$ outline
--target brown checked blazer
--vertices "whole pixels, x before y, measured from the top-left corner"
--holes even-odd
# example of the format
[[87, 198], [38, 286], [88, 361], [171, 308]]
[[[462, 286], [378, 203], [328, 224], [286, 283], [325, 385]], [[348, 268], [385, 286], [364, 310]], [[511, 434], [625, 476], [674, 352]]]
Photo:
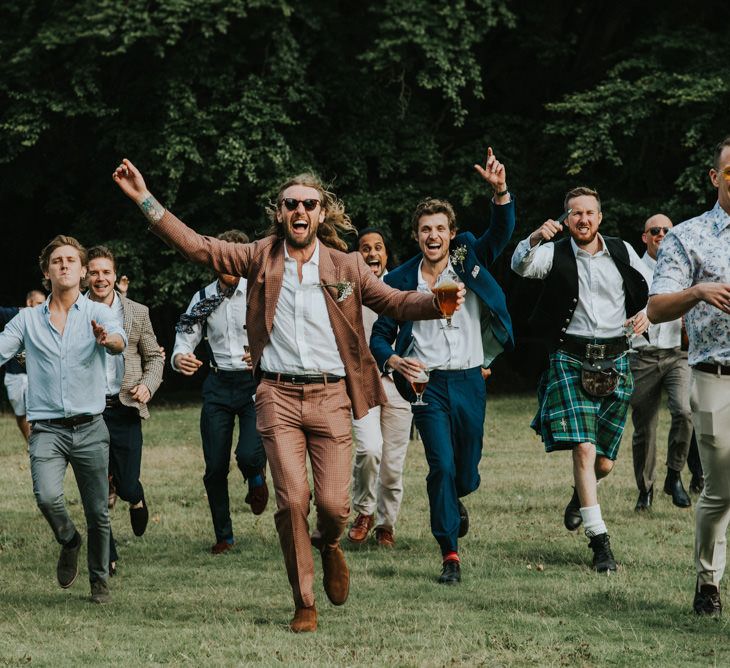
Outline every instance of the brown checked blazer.
[[[362, 305], [400, 320], [436, 319], [440, 317], [432, 295], [409, 291], [402, 291], [389, 287], [373, 274], [359, 253], [344, 253], [327, 247], [320, 242], [320, 282], [324, 284], [351, 283], [353, 293], [338, 302], [337, 288], [325, 288], [325, 298], [331, 324], [346, 373], [346, 383], [355, 419], [363, 417], [369, 409], [387, 402], [380, 380], [380, 374], [368, 346], [362, 322]], [[260, 362], [263, 350], [269, 340], [284, 274], [284, 243], [273, 235], [249, 244], [229, 243], [198, 234], [186, 226], [167, 210], [161, 220], [150, 227], [154, 233], [193, 262], [213, 267], [218, 272], [247, 278], [247, 324], [253, 368], [260, 375]]]
[[163, 380], [164, 359], [159, 347], [149, 316], [149, 310], [146, 306], [121, 296], [124, 314], [123, 328], [128, 338], [128, 343], [123, 353], [125, 368], [119, 396], [122, 405], [136, 408], [139, 412], [141, 418], [146, 419], [150, 416], [147, 405], [133, 400], [130, 393], [131, 389], [140, 383], [145, 384], [153, 396]]

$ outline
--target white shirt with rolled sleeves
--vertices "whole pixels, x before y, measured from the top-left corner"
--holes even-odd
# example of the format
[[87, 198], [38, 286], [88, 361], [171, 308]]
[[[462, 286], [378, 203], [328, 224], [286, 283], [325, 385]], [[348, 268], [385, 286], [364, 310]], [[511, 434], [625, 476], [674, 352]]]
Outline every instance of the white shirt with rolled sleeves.
[[309, 261], [303, 264], [301, 284], [298, 276], [296, 259], [290, 257], [285, 243], [284, 270], [282, 288], [278, 299], [269, 341], [264, 348], [261, 360], [262, 371], [300, 375], [325, 373], [345, 377], [345, 370], [336, 342], [319, 277], [320, 240], [317, 240], [315, 250]]
[[[650, 295], [666, 294], [682, 291], [701, 282], [730, 283], [730, 216], [718, 202], [713, 209], [672, 228], [660, 245]], [[685, 324], [689, 340], [688, 360], [690, 365], [705, 363], [730, 365], [730, 316], [702, 300], [685, 314]]]
[[[246, 279], [241, 278], [231, 298], [226, 297], [216, 310], [209, 315], [207, 323], [207, 337], [217, 368], [230, 371], [251, 370], [243, 360], [244, 346], [248, 345], [247, 333], [245, 329], [246, 315]], [[177, 354], [192, 353], [202, 340], [203, 334], [203, 323], [196, 323], [191, 333], [177, 331], [171, 361], [173, 368], [177, 370], [174, 361]], [[218, 280], [205, 287], [205, 297], [214, 296], [218, 290]], [[193, 307], [200, 299], [200, 295], [197, 291], [188, 306], [187, 313], [191, 311]]]
[[[614, 338], [624, 335], [623, 324], [626, 318], [636, 314], [626, 314], [623, 280], [600, 234], [597, 235], [602, 248], [594, 256], [581, 249], [571, 237], [571, 246], [576, 257], [579, 287], [577, 305], [566, 331], [567, 335], [591, 338]], [[553, 263], [554, 243], [540, 243], [531, 248], [529, 237], [520, 242], [514, 252], [511, 263], [512, 269], [521, 276], [528, 278], [542, 279], [550, 272]], [[630, 244], [624, 242], [629, 255], [630, 265], [642, 274], [648, 283], [651, 279], [651, 273]]]

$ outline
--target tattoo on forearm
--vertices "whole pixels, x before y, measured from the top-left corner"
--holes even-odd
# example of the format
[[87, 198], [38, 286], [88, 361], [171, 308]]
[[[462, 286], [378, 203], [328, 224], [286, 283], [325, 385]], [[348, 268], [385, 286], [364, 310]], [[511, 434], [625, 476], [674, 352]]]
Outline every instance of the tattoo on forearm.
[[157, 200], [150, 194], [138, 204], [143, 213], [150, 223], [156, 223], [163, 217], [165, 210]]

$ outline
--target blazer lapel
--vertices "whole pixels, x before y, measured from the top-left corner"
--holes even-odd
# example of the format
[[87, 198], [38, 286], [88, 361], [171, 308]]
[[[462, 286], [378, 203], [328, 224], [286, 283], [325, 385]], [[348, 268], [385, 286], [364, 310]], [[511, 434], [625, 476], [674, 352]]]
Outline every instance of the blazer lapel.
[[132, 309], [126, 297], [120, 296], [121, 301], [123, 308], [123, 328], [128, 337], [130, 333], [132, 326], [133, 318]]
[[336, 301], [338, 295], [336, 285], [338, 282], [339, 276], [328, 248], [321, 241], [319, 244], [319, 269], [320, 283], [331, 287], [324, 288], [327, 293]]
[[272, 331], [274, 317], [283, 281], [284, 265], [284, 242], [280, 241], [274, 245], [265, 269], [265, 322], [268, 334]]

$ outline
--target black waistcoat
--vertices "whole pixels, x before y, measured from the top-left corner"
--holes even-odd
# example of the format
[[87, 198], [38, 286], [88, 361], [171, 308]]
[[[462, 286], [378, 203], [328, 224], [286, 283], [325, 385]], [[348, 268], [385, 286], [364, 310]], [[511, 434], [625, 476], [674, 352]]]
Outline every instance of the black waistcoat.
[[[545, 339], [551, 351], [556, 349], [562, 342], [578, 302], [579, 287], [577, 262], [570, 241], [570, 237], [566, 237], [554, 243], [554, 255], [552, 267], [544, 282], [543, 289], [537, 304], [529, 320], [533, 333]], [[648, 286], [642, 274], [631, 266], [628, 252], [623, 240], [612, 237], [603, 237], [606, 246], [623, 280], [625, 302], [627, 317], [632, 316], [645, 307], [648, 299]]]

